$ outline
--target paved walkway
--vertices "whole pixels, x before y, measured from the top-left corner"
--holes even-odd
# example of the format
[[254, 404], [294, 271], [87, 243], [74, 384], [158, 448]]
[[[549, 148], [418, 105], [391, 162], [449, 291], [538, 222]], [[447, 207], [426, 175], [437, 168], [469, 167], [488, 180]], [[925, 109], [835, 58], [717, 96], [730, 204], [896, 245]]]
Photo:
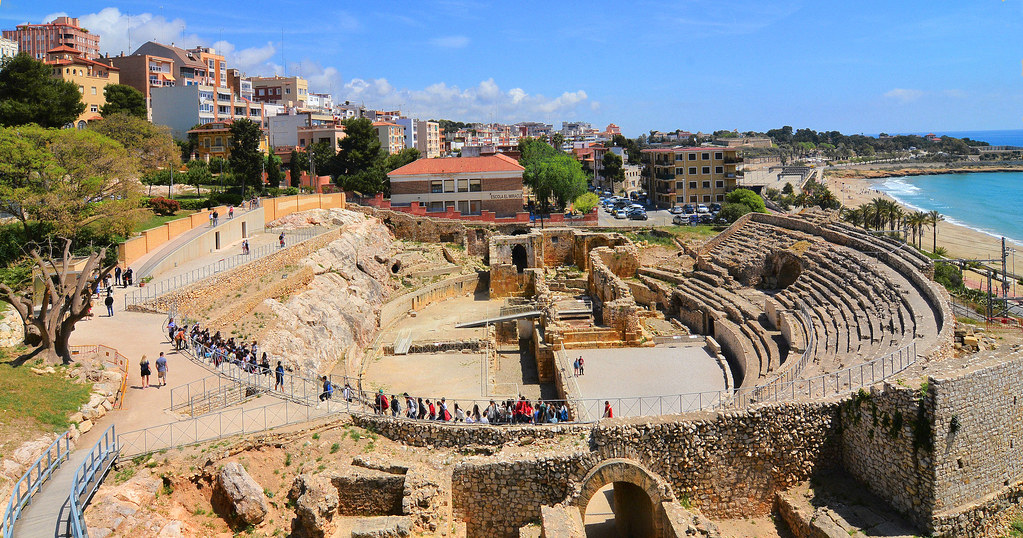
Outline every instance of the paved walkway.
[[38, 493], [31, 499], [31, 503], [24, 508], [14, 528], [14, 537], [72, 536], [69, 530], [69, 496], [75, 471], [85, 459], [92, 444], [91, 442], [86, 448], [81, 448], [72, 453], [69, 459], [56, 469]]
[[[148, 276], [153, 267], [167, 256], [188, 242], [211, 229], [210, 224], [206, 224], [192, 229], [173, 238], [159, 247], [136, 260], [132, 265], [136, 268], [135, 273], [135, 277], [136, 281], [146, 276]], [[245, 210], [241, 208], [235, 208], [235, 219], [253, 210]], [[220, 217], [219, 225], [222, 225], [228, 221], [226, 213]], [[263, 231], [258, 229], [257, 233]]]

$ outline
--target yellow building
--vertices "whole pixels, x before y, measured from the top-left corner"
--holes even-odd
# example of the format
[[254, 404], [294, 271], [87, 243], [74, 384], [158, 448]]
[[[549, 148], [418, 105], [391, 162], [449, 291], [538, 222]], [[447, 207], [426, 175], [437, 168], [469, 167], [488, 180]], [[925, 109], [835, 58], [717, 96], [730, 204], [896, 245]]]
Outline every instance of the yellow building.
[[300, 77], [285, 77], [275, 76], [273, 77], [252, 77], [253, 100], [259, 102], [273, 103], [295, 108], [303, 109], [308, 107], [308, 81]]
[[[207, 123], [199, 126], [195, 129], [188, 131], [188, 135], [195, 135], [197, 143], [194, 152], [195, 158], [207, 161], [215, 157], [230, 159], [231, 133], [231, 126], [234, 120], [226, 120]], [[265, 155], [269, 150], [269, 141], [264, 130], [259, 141], [259, 151]]]
[[89, 121], [101, 119], [101, 109], [105, 103], [105, 97], [104, 92], [107, 85], [119, 84], [119, 72], [118, 68], [106, 65], [90, 59], [84, 56], [83, 52], [64, 45], [50, 49], [46, 54], [46, 63], [52, 67], [53, 77], [74, 83], [79, 89], [83, 101], [86, 105], [85, 111], [75, 120], [74, 126], [82, 130]]
[[379, 121], [372, 124], [377, 131], [378, 137], [383, 148], [390, 154], [395, 154], [401, 152], [405, 147], [405, 143], [404, 128], [400, 125], [394, 123]]
[[645, 160], [649, 195], [658, 207], [667, 208], [676, 205], [703, 203], [723, 203], [726, 194], [735, 189], [737, 180], [743, 173], [736, 168], [742, 161], [735, 148], [709, 147], [674, 147], [642, 150]]

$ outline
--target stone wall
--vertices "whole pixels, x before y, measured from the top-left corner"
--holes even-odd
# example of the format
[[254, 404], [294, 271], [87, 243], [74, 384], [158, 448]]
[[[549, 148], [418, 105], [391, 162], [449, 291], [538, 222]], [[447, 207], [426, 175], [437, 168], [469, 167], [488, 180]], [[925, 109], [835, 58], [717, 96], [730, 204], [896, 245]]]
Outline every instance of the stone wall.
[[338, 514], [347, 516], [362, 515], [402, 515], [405, 476], [401, 474], [393, 474], [377, 470], [352, 467], [341, 467], [340, 469], [325, 474], [337, 490], [339, 500], [338, 507]]
[[494, 227], [484, 225], [471, 225], [458, 221], [420, 217], [402, 212], [350, 204], [349, 209], [379, 218], [398, 239], [429, 243], [443, 243], [448, 242], [462, 245], [471, 256], [488, 257], [488, 241], [490, 236], [494, 234]]
[[513, 426], [479, 425], [459, 423], [405, 419], [398, 419], [375, 415], [353, 414], [352, 418], [355, 425], [412, 446], [455, 447], [462, 447], [475, 445], [498, 446], [517, 441], [525, 437], [536, 439], [549, 439], [564, 435], [572, 435], [587, 432], [592, 428], [588, 425], [577, 424], [569, 425], [520, 425]]
[[535, 294], [535, 280], [538, 270], [534, 269], [528, 269], [519, 274], [517, 266], [500, 263], [490, 265], [489, 284], [491, 298], [514, 297], [528, 297]]
[[380, 314], [380, 327], [386, 327], [410, 312], [419, 310], [429, 305], [449, 298], [471, 294], [477, 292], [480, 285], [480, 274], [469, 274], [456, 276], [430, 285], [418, 290], [401, 295], [390, 300], [381, 307]]

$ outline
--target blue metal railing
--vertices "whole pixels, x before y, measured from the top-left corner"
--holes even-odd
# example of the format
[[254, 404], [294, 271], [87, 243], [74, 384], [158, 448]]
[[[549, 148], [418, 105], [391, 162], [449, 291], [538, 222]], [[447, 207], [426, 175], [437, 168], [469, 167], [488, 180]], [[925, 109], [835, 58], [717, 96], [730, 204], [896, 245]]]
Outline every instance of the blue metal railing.
[[65, 432], [52, 443], [33, 463], [14, 487], [3, 520], [3, 538], [12, 538], [14, 526], [20, 515], [23, 508], [31, 501], [31, 497], [37, 493], [41, 486], [60, 465], [69, 457], [71, 446], [70, 435]]
[[72, 483], [69, 502], [71, 535], [75, 538], [88, 538], [88, 533], [84, 519], [84, 508], [98, 488], [119, 453], [115, 425], [111, 424], [103, 434], [102, 438], [94, 445], [75, 473]]

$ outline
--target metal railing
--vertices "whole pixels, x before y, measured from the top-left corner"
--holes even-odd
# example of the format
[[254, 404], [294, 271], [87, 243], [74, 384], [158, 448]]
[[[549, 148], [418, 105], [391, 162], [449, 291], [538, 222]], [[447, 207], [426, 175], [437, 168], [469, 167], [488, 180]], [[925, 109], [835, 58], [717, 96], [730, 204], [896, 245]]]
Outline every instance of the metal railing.
[[69, 434], [65, 432], [48, 446], [46, 450], [30, 465], [28, 469], [15, 485], [11, 493], [2, 524], [3, 538], [12, 538], [14, 526], [20, 516], [23, 508], [31, 501], [31, 497], [37, 493], [41, 486], [60, 465], [69, 457], [71, 448], [71, 439]]
[[71, 492], [69, 498], [69, 513], [71, 533], [74, 538], [88, 538], [88, 533], [84, 517], [84, 509], [90, 500], [119, 454], [119, 447], [115, 427], [112, 423], [104, 432], [100, 440], [94, 445], [76, 471], [72, 483]]
[[[249, 387], [219, 374], [214, 374], [192, 382], [172, 388], [170, 410], [174, 412], [185, 411], [191, 416], [196, 416], [198, 407], [198, 414], [206, 414], [215, 403], [222, 403], [221, 407], [226, 407], [234, 403], [238, 403], [246, 398]], [[236, 402], [229, 402], [227, 398], [236, 391], [240, 391], [241, 395]]]
[[[140, 283], [140, 288], [124, 295], [124, 308], [149, 301], [185, 286], [233, 268], [262, 258], [281, 250], [279, 244], [274, 243], [251, 249], [248, 254], [235, 254], [185, 273], [156, 282]], [[287, 232], [285, 236], [285, 247], [292, 246], [298, 243], [329, 232], [332, 228], [313, 227], [315, 228], [301, 229]]]
[[69, 349], [72, 355], [93, 353], [98, 354], [103, 354], [107, 357], [113, 357], [113, 362], [121, 372], [121, 382], [119, 386], [115, 401], [115, 407], [119, 409], [123, 407], [123, 400], [127, 385], [128, 359], [116, 349], [105, 345], [100, 344], [98, 345], [91, 345], [69, 346]]

